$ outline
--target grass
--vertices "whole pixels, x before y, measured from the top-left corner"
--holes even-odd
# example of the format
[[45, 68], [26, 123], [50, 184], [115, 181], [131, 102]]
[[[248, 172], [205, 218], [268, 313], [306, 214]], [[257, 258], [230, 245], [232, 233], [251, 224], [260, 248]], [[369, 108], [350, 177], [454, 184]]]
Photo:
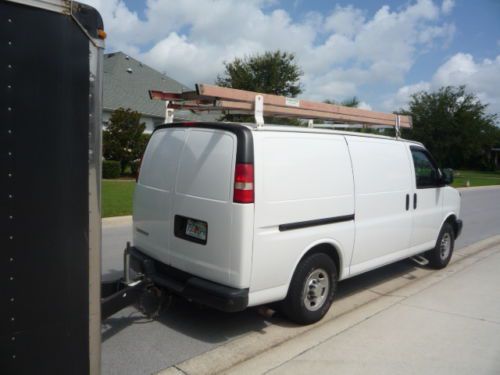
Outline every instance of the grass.
[[[102, 180], [102, 208], [103, 212], [102, 217], [107, 217], [127, 215], [132, 215], [132, 202], [135, 185], [135, 180]], [[494, 172], [486, 172], [466, 170], [455, 170], [453, 187], [465, 187], [468, 180], [470, 186], [500, 185], [500, 171]]]
[[131, 215], [132, 211], [132, 202], [135, 185], [135, 180], [106, 180], [102, 179], [102, 217], [109, 217], [116, 216]]
[[463, 187], [467, 186], [467, 181], [469, 181], [469, 186], [476, 186], [500, 185], [500, 171], [492, 172], [483, 171], [461, 170], [455, 170], [454, 173], [454, 178], [453, 187]]

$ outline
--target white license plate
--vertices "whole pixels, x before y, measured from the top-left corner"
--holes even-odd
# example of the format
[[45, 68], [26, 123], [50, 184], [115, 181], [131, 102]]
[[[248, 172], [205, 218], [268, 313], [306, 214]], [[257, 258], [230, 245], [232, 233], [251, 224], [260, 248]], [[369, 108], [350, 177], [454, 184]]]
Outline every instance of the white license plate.
[[187, 220], [186, 229], [186, 235], [196, 238], [203, 241], [206, 241], [207, 237], [207, 224], [204, 222], [189, 219]]

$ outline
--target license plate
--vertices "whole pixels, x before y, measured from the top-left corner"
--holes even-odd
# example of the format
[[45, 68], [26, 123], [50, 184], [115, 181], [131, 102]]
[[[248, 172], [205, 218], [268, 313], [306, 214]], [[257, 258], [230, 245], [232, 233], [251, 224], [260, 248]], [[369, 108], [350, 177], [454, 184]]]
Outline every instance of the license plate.
[[185, 230], [186, 235], [196, 238], [203, 241], [206, 241], [207, 237], [207, 223], [195, 220], [189, 219], [187, 219], [186, 228], [186, 232]]

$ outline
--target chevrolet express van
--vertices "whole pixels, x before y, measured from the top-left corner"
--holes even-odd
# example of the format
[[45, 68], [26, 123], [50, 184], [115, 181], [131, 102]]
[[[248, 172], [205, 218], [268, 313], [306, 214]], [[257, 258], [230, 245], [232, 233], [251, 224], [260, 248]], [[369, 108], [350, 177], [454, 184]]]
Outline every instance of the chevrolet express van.
[[247, 307], [276, 302], [282, 312], [298, 324], [309, 324], [320, 320], [331, 307], [338, 281], [423, 253], [433, 268], [445, 268], [452, 256], [455, 238], [461, 233], [460, 194], [448, 185], [452, 177], [438, 168], [432, 157], [421, 143], [367, 134], [300, 127], [221, 123], [176, 123], [160, 126], [153, 134], [144, 155], [134, 199], [132, 257], [135, 261], [135, 268], [149, 276], [155, 284], [194, 301], [225, 311], [240, 311]]

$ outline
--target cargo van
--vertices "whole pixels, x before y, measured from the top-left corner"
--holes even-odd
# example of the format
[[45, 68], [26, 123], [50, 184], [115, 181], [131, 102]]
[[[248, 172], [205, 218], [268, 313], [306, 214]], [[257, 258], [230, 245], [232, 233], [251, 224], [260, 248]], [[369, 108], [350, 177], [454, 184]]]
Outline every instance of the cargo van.
[[433, 268], [444, 268], [453, 254], [454, 241], [461, 231], [460, 194], [449, 185], [452, 178], [449, 171], [441, 171], [428, 151], [421, 143], [382, 136], [315, 128], [227, 123], [174, 123], [161, 126], [154, 131], [144, 155], [134, 199], [133, 218], [133, 246], [131, 253], [137, 272], [147, 271], [155, 283], [189, 299], [225, 311], [240, 311], [248, 307], [276, 302], [282, 312], [297, 323], [308, 324], [320, 320], [330, 308], [339, 281], [412, 256], [423, 254]]

